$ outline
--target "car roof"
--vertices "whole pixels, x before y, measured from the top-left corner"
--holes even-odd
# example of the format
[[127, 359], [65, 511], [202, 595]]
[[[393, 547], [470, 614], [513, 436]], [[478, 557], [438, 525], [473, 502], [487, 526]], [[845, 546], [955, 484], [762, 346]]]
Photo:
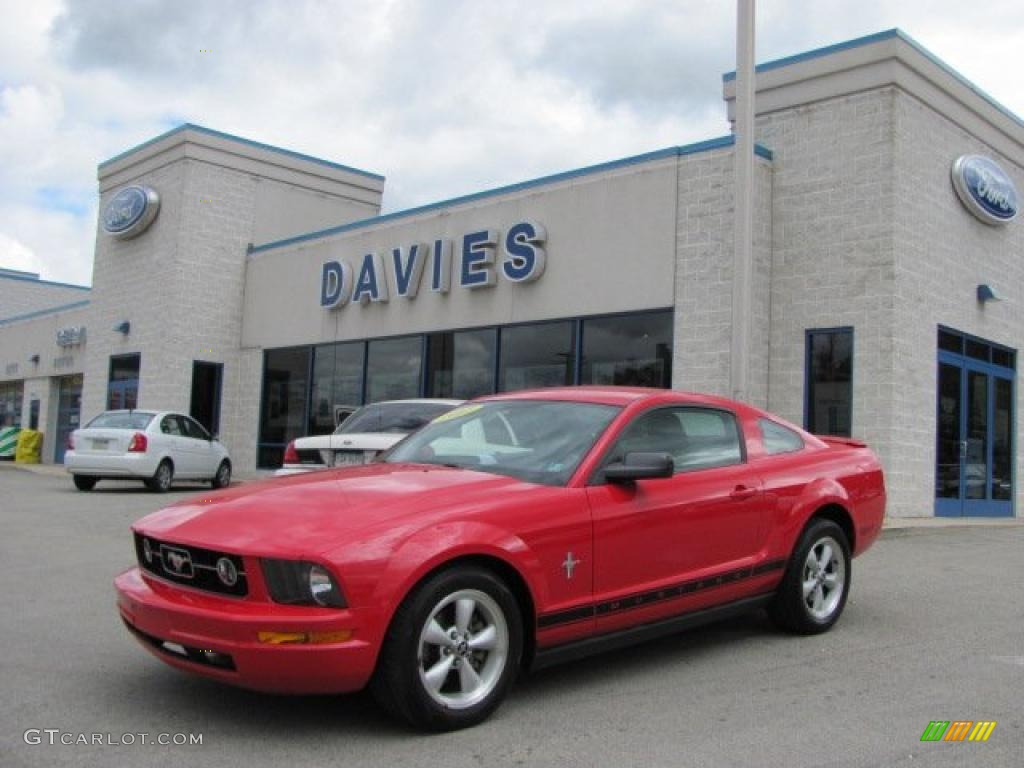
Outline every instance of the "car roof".
[[578, 386], [557, 387], [526, 390], [487, 396], [480, 400], [545, 400], [578, 402], [621, 406], [624, 407], [640, 401], [653, 400], [714, 406], [734, 409], [741, 405], [737, 402], [720, 396], [658, 388], [582, 385]]

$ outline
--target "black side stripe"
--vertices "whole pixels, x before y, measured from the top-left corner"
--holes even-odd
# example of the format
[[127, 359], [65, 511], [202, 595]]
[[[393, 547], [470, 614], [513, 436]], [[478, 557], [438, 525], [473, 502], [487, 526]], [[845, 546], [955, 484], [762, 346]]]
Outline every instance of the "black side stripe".
[[734, 570], [696, 580], [684, 582], [659, 589], [627, 596], [615, 600], [587, 605], [539, 616], [537, 622], [538, 629], [544, 629], [629, 610], [659, 602], [674, 599], [701, 591], [759, 576], [786, 568], [786, 560], [779, 559], [762, 562], [756, 566]]

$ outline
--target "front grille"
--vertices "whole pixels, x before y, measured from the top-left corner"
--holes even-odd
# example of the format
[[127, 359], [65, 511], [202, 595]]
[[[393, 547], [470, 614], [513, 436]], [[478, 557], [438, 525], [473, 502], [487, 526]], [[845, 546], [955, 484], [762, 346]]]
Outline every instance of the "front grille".
[[[194, 547], [180, 545], [135, 533], [135, 546], [140, 567], [153, 574], [173, 582], [203, 590], [240, 597], [247, 595], [247, 576], [240, 556]], [[223, 583], [217, 572], [217, 561], [224, 557], [232, 562], [237, 573], [237, 580], [234, 585], [229, 586]], [[152, 556], [150, 560], [146, 559], [144, 541], [148, 540]]]

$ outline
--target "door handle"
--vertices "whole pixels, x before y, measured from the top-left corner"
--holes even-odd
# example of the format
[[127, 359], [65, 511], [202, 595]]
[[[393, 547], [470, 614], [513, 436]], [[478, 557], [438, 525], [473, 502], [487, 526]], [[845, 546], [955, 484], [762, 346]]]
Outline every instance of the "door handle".
[[741, 485], [737, 485], [730, 494], [730, 498], [737, 501], [746, 500], [754, 497], [758, 493], [757, 489]]

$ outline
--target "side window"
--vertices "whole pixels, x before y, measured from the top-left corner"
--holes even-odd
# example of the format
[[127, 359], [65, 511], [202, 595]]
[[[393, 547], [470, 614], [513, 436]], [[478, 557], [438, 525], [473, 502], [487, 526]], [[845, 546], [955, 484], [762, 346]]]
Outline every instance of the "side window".
[[188, 437], [205, 441], [209, 439], [209, 435], [203, 427], [191, 418], [183, 416], [180, 418], [183, 424], [185, 433]]
[[685, 448], [681, 456], [676, 458], [676, 470], [716, 467], [741, 463], [743, 459], [740, 434], [735, 416], [727, 411], [712, 409], [689, 408], [681, 410], [681, 420], [686, 439]]
[[788, 453], [803, 450], [804, 443], [800, 435], [788, 428], [767, 419], [759, 419], [758, 424], [761, 431], [765, 452], [770, 455]]
[[734, 415], [720, 409], [688, 408], [659, 408], [639, 417], [623, 433], [610, 455], [610, 461], [621, 460], [628, 452], [663, 452], [672, 455], [677, 472], [736, 464], [742, 461], [740, 433]]
[[182, 432], [177, 417], [171, 416], [165, 416], [161, 422], [161, 432], [164, 434], [176, 436], [182, 436]]

